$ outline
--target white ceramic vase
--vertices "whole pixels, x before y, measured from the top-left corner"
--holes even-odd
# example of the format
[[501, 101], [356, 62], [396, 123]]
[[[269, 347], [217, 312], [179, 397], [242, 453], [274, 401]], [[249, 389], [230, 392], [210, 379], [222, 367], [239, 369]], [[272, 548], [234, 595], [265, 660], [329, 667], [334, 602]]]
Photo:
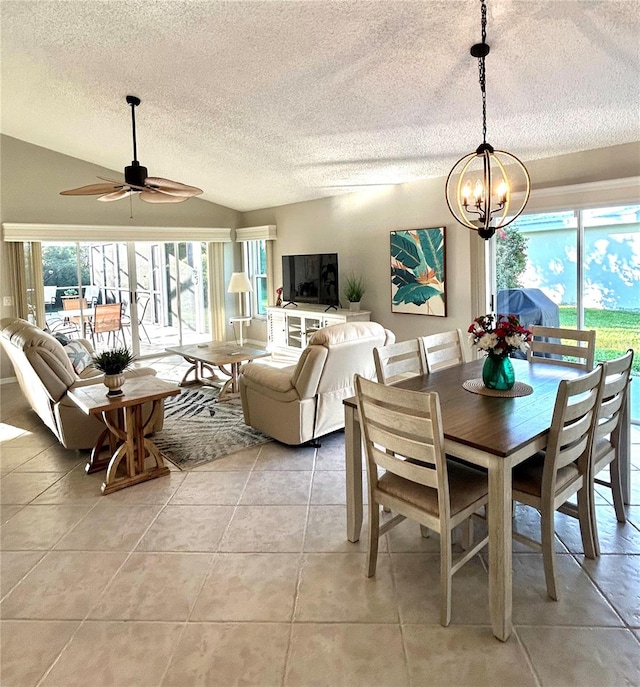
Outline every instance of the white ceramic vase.
[[360, 301], [350, 301], [349, 305], [349, 309], [352, 311], [359, 311], [360, 309]]
[[117, 374], [105, 374], [104, 379], [104, 384], [110, 390], [107, 392], [107, 396], [115, 396], [123, 394], [122, 387], [125, 381], [125, 377], [124, 373], [119, 373]]

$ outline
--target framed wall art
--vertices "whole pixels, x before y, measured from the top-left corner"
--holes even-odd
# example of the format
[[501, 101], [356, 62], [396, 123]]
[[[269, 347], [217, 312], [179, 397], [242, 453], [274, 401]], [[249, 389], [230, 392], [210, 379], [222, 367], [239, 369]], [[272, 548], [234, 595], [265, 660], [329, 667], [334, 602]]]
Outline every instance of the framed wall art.
[[391, 232], [390, 243], [392, 313], [419, 314], [446, 317], [445, 266], [445, 227], [432, 228], [395, 231]]

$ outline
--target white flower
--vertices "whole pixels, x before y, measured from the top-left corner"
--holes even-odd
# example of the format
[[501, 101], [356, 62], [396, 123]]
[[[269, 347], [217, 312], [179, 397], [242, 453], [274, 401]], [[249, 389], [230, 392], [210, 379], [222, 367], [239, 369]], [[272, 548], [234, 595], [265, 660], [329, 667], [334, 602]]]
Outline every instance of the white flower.
[[522, 350], [526, 350], [526, 345], [522, 338], [520, 334], [514, 334], [505, 337], [505, 342], [507, 345], [515, 350], [519, 349]]
[[498, 343], [498, 336], [494, 333], [485, 333], [478, 341], [477, 346], [482, 350], [492, 350]]

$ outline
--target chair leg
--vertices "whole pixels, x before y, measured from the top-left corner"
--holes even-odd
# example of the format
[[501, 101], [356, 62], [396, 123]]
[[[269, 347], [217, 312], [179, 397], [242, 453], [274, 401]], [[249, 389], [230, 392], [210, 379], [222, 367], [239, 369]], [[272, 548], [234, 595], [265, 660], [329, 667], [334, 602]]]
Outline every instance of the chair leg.
[[554, 523], [554, 512], [548, 508], [541, 510], [541, 531], [542, 547], [544, 570], [548, 596], [554, 600], [558, 600], [557, 586], [555, 568], [555, 561], [554, 538], [555, 534]]
[[594, 500], [593, 493], [589, 493], [588, 487], [586, 486], [577, 493], [578, 517], [584, 554], [587, 558], [594, 559], [599, 555], [599, 547], [596, 543], [595, 538], [597, 530], [597, 524], [595, 521], [595, 509], [592, 504]]
[[617, 521], [621, 523], [626, 523], [626, 515], [624, 509], [624, 505], [622, 493], [621, 478], [619, 467], [619, 461], [617, 457], [610, 463], [609, 469], [610, 471], [610, 483]]
[[375, 575], [377, 561], [379, 537], [379, 513], [380, 507], [378, 503], [374, 501], [373, 503], [369, 503], [368, 514], [368, 549], [367, 572], [367, 577], [371, 577]]
[[449, 626], [451, 619], [452, 572], [451, 574], [452, 560], [452, 555], [451, 530], [446, 530], [441, 526], [440, 537], [440, 577], [441, 599], [440, 622], [442, 626]]

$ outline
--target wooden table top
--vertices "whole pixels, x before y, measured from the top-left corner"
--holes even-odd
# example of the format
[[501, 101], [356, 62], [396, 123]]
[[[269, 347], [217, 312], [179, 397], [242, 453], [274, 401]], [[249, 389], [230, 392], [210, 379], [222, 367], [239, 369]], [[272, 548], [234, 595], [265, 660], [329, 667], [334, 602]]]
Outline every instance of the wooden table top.
[[75, 404], [85, 413], [98, 415], [104, 411], [115, 410], [144, 402], [149, 402], [182, 393], [177, 385], [150, 375], [127, 379], [122, 388], [124, 393], [117, 396], [107, 396], [107, 387], [100, 383], [79, 387], [69, 390], [68, 394]]
[[269, 356], [271, 352], [246, 345], [241, 346], [232, 342], [211, 341], [213, 342], [174, 347], [166, 347], [166, 351], [184, 356], [196, 360], [215, 365], [222, 365], [250, 360], [261, 357]]
[[[541, 363], [529, 363], [524, 360], [512, 359], [516, 380], [529, 384], [534, 390], [529, 396], [510, 398], [485, 396], [469, 392], [461, 386], [467, 380], [481, 377], [484, 358], [436, 372], [418, 376], [399, 382], [396, 386], [417, 391], [437, 392], [440, 400], [445, 439], [463, 444], [488, 453], [505, 457], [513, 453], [549, 430], [560, 380], [577, 378], [583, 373], [575, 368]], [[345, 405], [356, 406], [356, 397], [344, 400]]]

